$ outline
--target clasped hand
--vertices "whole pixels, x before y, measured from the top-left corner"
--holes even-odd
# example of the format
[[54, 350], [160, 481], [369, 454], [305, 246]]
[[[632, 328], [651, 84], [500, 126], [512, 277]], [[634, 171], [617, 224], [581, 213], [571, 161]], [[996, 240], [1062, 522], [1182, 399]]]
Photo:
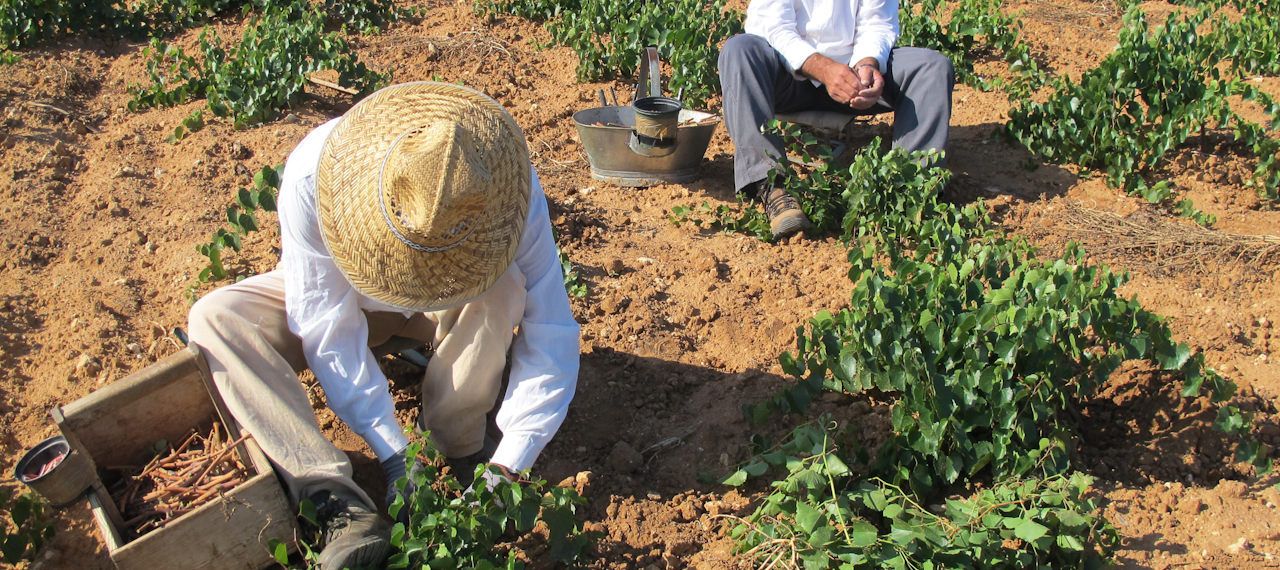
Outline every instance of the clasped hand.
[[830, 97], [836, 102], [848, 105], [855, 110], [866, 110], [873, 106], [880, 98], [883, 92], [884, 79], [877, 67], [866, 60], [858, 62], [853, 68], [815, 53], [813, 65], [806, 61], [806, 66], [809, 75], [822, 83], [827, 90]]

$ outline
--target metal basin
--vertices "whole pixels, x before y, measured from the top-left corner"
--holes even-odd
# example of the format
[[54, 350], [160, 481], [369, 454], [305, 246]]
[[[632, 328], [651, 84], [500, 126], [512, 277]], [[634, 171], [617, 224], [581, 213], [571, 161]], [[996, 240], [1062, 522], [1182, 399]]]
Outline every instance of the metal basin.
[[698, 176], [703, 157], [719, 119], [717, 115], [684, 109], [680, 111], [673, 152], [664, 156], [644, 156], [632, 151], [629, 145], [635, 123], [634, 110], [629, 106], [606, 106], [579, 111], [573, 115], [579, 136], [588, 156], [593, 178], [625, 187], [643, 187], [666, 183], [683, 183], [695, 180]]

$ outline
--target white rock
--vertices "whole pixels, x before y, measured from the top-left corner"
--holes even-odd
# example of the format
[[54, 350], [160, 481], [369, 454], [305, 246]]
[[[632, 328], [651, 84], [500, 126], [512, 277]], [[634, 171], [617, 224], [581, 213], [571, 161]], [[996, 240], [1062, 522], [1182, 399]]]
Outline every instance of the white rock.
[[77, 361], [75, 368], [77, 375], [84, 377], [92, 376], [98, 373], [101, 369], [101, 364], [96, 358], [86, 353], [81, 355]]
[[1244, 551], [1248, 550], [1251, 546], [1247, 539], [1242, 536], [1237, 541], [1226, 547], [1226, 551], [1232, 554], [1239, 554]]

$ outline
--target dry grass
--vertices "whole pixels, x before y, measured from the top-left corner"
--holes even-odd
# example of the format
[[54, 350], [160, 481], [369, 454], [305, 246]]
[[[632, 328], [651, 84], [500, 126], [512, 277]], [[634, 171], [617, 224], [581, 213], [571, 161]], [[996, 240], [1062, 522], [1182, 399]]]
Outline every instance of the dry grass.
[[1123, 258], [1130, 266], [1144, 266], [1162, 274], [1186, 271], [1201, 273], [1211, 266], [1219, 266], [1225, 263], [1240, 264], [1255, 270], [1272, 269], [1280, 264], [1280, 236], [1236, 234], [1209, 229], [1186, 221], [1166, 218], [1144, 209], [1125, 217], [1088, 208], [1070, 201], [1064, 208], [1061, 226], [1070, 230], [1089, 252]]

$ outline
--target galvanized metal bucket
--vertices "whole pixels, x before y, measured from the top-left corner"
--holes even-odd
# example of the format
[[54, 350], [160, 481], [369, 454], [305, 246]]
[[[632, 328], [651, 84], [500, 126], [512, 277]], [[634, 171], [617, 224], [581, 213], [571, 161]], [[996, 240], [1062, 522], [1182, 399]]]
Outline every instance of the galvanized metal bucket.
[[630, 148], [634, 112], [631, 106], [606, 106], [579, 111], [573, 116], [581, 142], [586, 150], [593, 178], [616, 185], [628, 187], [644, 187], [667, 183], [686, 183], [698, 178], [703, 157], [719, 121], [718, 116], [703, 112], [687, 110], [680, 110], [671, 153], [664, 156], [647, 156], [633, 152]]
[[719, 120], [718, 115], [685, 109], [678, 99], [661, 96], [660, 62], [655, 47], [646, 48], [640, 64], [640, 78], [632, 105], [609, 104], [601, 91], [601, 107], [578, 111], [573, 117], [581, 141], [586, 151], [593, 178], [621, 186], [642, 187], [665, 183], [685, 183], [698, 178], [702, 160]]

